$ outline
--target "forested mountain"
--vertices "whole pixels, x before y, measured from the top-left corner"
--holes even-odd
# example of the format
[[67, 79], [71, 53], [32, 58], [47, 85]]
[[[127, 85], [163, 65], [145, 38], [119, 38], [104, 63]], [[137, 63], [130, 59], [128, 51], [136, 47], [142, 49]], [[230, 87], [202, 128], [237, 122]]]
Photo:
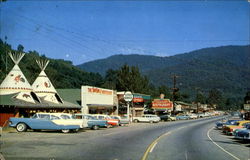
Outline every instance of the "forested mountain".
[[87, 71], [99, 73], [104, 75], [107, 70], [111, 68], [114, 69], [119, 69], [122, 65], [126, 64], [130, 66], [138, 66], [140, 70], [143, 74], [148, 76], [149, 80], [156, 86], [163, 85], [172, 86], [173, 84], [171, 75], [175, 74], [178, 75], [177, 82], [177, 86], [185, 92], [192, 93], [197, 92], [198, 90], [206, 93], [211, 89], [216, 88], [220, 90], [225, 94], [231, 97], [236, 97], [243, 96], [250, 87], [250, 45], [245, 46], [227, 46], [208, 48], [198, 50], [186, 53], [168, 57], [163, 57], [139, 55], [116, 55], [104, 59], [88, 62], [78, 66], [80, 68]]
[[[72, 65], [72, 62], [58, 59], [58, 60], [46, 58], [44, 55], [40, 56], [38, 52], [34, 51], [29, 51], [23, 58], [18, 65], [31, 85], [37, 77], [41, 71], [35, 61], [40, 58], [45, 58], [51, 60], [45, 71], [55, 87], [56, 88], [80, 88], [81, 84], [82, 85], [88, 84], [86, 85], [100, 86], [103, 82], [102, 76], [97, 73], [92, 73], [86, 72]], [[12, 49], [10, 45], [7, 44], [0, 40], [0, 84], [6, 76], [12, 68], [13, 68], [14, 64], [10, 58], [7, 53], [10, 52], [23, 52], [24, 47], [21, 45], [19, 45], [17, 50]]]

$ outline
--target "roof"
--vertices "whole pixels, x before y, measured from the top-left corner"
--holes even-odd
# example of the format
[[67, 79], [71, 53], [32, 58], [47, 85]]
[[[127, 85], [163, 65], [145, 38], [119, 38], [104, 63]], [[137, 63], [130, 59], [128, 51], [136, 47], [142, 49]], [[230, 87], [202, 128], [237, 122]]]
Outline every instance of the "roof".
[[81, 89], [57, 89], [58, 94], [59, 94], [64, 101], [67, 101], [72, 103], [76, 105], [81, 105]]
[[175, 101], [176, 104], [187, 105], [188, 106], [192, 106], [192, 104], [187, 103], [180, 101]]
[[37, 102], [33, 103], [28, 102], [14, 98], [17, 95], [15, 94], [11, 94], [7, 95], [0, 95], [0, 106], [13, 106], [17, 108], [50, 108], [80, 108], [82, 107], [78, 104], [75, 104], [65, 100], [63, 104], [60, 103], [58, 104], [47, 101], [42, 98], [41, 99], [41, 103]]

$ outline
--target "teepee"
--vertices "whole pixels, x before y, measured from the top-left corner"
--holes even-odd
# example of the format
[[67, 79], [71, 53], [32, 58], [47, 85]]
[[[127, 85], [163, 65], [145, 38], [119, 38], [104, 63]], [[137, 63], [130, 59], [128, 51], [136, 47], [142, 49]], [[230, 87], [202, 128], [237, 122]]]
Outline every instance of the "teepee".
[[49, 79], [44, 71], [48, 64], [49, 64], [49, 60], [36, 60], [37, 63], [41, 70], [40, 74], [39, 75], [32, 85], [33, 91], [35, 92], [38, 97], [42, 98], [46, 101], [59, 104], [59, 103], [63, 103], [62, 99], [60, 97]]
[[0, 87], [0, 95], [5, 95], [19, 93], [14, 97], [28, 102], [36, 103], [35, 102], [31, 94], [32, 90], [32, 88], [31, 86], [22, 72], [18, 65], [20, 61], [23, 57], [26, 54], [24, 53], [9, 53], [9, 55], [15, 64], [11, 71], [9, 73], [5, 78], [1, 84]]

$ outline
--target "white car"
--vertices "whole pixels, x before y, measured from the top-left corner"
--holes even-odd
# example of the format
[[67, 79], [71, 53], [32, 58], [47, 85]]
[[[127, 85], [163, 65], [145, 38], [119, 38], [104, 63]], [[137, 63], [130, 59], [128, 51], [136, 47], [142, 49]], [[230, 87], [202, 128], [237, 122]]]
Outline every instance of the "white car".
[[79, 128], [84, 128], [88, 127], [87, 120], [77, 119], [73, 118], [73, 116], [71, 114], [67, 113], [38, 113], [35, 115], [39, 116], [36, 118], [46, 119], [46, 118], [50, 119], [55, 123], [59, 125], [78, 125], [81, 127]]
[[198, 117], [198, 115], [196, 114], [189, 114], [189, 117], [192, 119], [197, 119]]
[[133, 122], [137, 123], [138, 122], [143, 122], [156, 123], [160, 121], [160, 117], [159, 117], [156, 115], [144, 114], [146, 115], [144, 115], [141, 117], [133, 117]]

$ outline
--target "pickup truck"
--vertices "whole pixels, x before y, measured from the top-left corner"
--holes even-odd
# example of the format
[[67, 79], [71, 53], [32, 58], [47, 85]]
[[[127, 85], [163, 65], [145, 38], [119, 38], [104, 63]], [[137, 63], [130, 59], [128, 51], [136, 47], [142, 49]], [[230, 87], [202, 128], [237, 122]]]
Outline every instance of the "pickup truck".
[[148, 115], [150, 114], [146, 115], [146, 114], [140, 117], [133, 117], [133, 122], [137, 123], [138, 122], [145, 122], [154, 123], [158, 123], [160, 121], [160, 117], [159, 117], [156, 115]]

